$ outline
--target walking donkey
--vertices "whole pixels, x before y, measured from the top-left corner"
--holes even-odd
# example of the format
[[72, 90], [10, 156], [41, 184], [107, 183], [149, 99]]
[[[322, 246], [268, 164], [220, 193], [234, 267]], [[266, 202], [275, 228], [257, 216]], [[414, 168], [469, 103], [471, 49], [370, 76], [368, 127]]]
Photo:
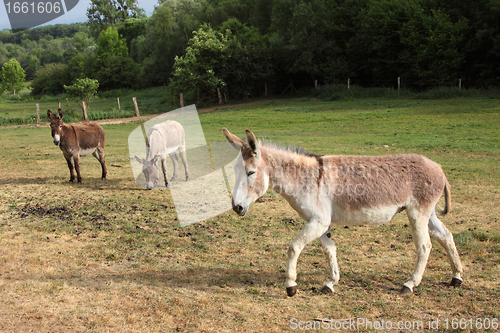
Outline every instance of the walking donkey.
[[143, 172], [145, 176], [147, 189], [152, 190], [159, 180], [159, 171], [157, 165], [157, 159], [160, 157], [166, 187], [168, 188], [169, 184], [166, 172], [166, 156], [169, 155], [174, 165], [174, 170], [171, 182], [177, 178], [178, 166], [178, 159], [175, 152], [178, 148], [185, 171], [186, 181], [189, 181], [189, 174], [185, 148], [185, 134], [184, 129], [180, 123], [172, 120], [168, 120], [151, 127], [146, 136], [146, 160], [135, 155], [136, 160], [143, 165]]
[[[107, 171], [105, 163], [105, 132], [102, 127], [95, 123], [90, 122], [80, 125], [70, 125], [64, 124], [62, 120], [63, 116], [62, 110], [59, 107], [57, 115], [53, 114], [49, 108], [46, 113], [51, 121], [51, 129], [54, 144], [60, 147], [67, 162], [70, 172], [70, 182], [74, 182], [75, 176], [73, 168], [77, 171], [77, 182], [81, 185], [80, 163], [79, 165], [80, 156], [85, 156], [91, 154], [97, 158], [101, 164], [102, 170], [102, 181], [106, 178]], [[73, 164], [71, 159], [73, 159], [74, 165]]]
[[305, 246], [315, 239], [319, 238], [329, 263], [329, 279], [320, 291], [324, 293], [333, 293], [333, 286], [339, 282], [339, 271], [337, 263], [335, 242], [331, 238], [330, 227], [335, 224], [353, 226], [382, 224], [390, 221], [397, 213], [406, 210], [410, 222], [411, 234], [416, 247], [417, 261], [413, 274], [401, 289], [400, 294], [412, 293], [414, 288], [420, 284], [431, 248], [430, 234], [443, 246], [447, 253], [452, 269], [452, 279], [450, 284], [455, 287], [461, 284], [462, 266], [454, 243], [453, 236], [436, 216], [436, 204], [444, 191], [446, 206], [439, 214], [445, 215], [451, 208], [450, 186], [439, 164], [423, 156], [416, 155], [359, 156], [325, 155], [321, 156], [306, 154], [258, 142], [252, 132], [247, 129], [245, 142], [224, 128], [223, 132], [227, 140], [233, 147], [241, 152], [234, 166], [236, 179], [232, 199], [233, 210], [241, 216], [246, 214], [251, 203], [264, 194], [269, 187], [282, 195], [307, 223], [289, 245], [285, 287], [289, 296], [294, 296], [297, 290], [296, 277], [296, 268], [298, 256]]

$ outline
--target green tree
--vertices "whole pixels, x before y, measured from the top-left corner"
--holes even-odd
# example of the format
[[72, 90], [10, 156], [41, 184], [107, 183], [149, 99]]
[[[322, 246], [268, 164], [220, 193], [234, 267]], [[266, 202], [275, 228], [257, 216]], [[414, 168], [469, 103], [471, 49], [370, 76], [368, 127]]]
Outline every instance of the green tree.
[[273, 75], [274, 71], [267, 37], [261, 35], [258, 29], [246, 25], [233, 18], [222, 24], [219, 31], [226, 36], [227, 42], [227, 48], [225, 52], [224, 62], [219, 64], [215, 70], [219, 74], [226, 84], [226, 89], [230, 97], [239, 99], [251, 96], [261, 95], [263, 91], [264, 82], [269, 81]]
[[64, 91], [63, 85], [67, 83], [65, 79], [65, 71], [66, 65], [62, 64], [46, 64], [35, 73], [35, 77], [31, 83], [31, 87], [32, 89], [31, 94], [34, 95], [53, 94], [54, 95], [63, 93]]
[[125, 87], [130, 88], [134, 85], [137, 80], [139, 68], [128, 55], [128, 51], [125, 40], [119, 36], [117, 28], [110, 27], [100, 33], [97, 43], [97, 50], [92, 77], [98, 80], [100, 85], [101, 89], [113, 89]]
[[41, 68], [41, 64], [40, 61], [36, 55], [29, 53], [23, 60], [23, 66], [25, 70], [27, 80], [29, 80], [33, 79], [35, 74], [37, 70]]
[[74, 84], [69, 86], [65, 85], [64, 84], [64, 88], [69, 95], [75, 98], [80, 102], [85, 102], [86, 105], [89, 106], [92, 99], [96, 96], [99, 86], [98, 80], [87, 78], [82, 79], [76, 79]]
[[73, 47], [79, 52], [84, 52], [86, 49], [95, 45], [95, 41], [91, 38], [89, 37], [87, 33], [82, 32], [78, 32], [73, 35], [72, 39]]
[[[335, 28], [339, 28], [335, 34], [345, 33], [347, 37], [343, 43], [338, 43], [340, 49], [327, 62], [325, 69], [329, 82], [344, 83], [348, 77], [354, 78], [354, 81], [381, 86], [395, 82], [396, 78], [407, 73], [407, 64], [399, 57], [403, 47], [400, 34], [401, 26], [409, 20], [409, 6], [407, 0], [368, 0], [357, 7], [353, 2], [337, 11]], [[342, 17], [347, 17], [347, 21], [343, 21]], [[351, 8], [357, 9], [354, 13]], [[349, 18], [352, 23], [349, 25]]]
[[224, 62], [226, 56], [225, 52], [227, 48], [227, 38], [207, 25], [203, 25], [198, 31], [194, 32], [194, 36], [190, 40], [184, 56], [175, 58], [174, 70], [172, 76], [172, 86], [176, 92], [195, 91], [198, 97], [196, 102], [200, 102], [208, 95], [213, 95], [218, 86], [224, 87], [225, 83], [221, 77], [220, 73], [216, 73], [216, 69], [219, 64]]
[[65, 82], [73, 83], [77, 79], [82, 79], [86, 77], [91, 77], [93, 72], [94, 55], [87, 53], [78, 53], [70, 60], [67, 65], [64, 69]]
[[310, 78], [311, 85], [315, 78], [322, 74], [321, 66], [331, 55], [335, 46], [335, 39], [332, 33], [332, 24], [331, 15], [334, 2], [325, 0], [274, 0], [272, 10], [272, 27], [273, 33], [271, 39], [271, 46], [281, 65], [286, 72], [293, 74], [307, 74]]
[[463, 46], [464, 38], [464, 33], [468, 25], [468, 21], [464, 18], [459, 19], [457, 22], [453, 22], [450, 16], [440, 10], [436, 10], [432, 9], [428, 12], [419, 6], [414, 6], [410, 20], [403, 25], [400, 31], [403, 48], [400, 57], [403, 61], [409, 65], [409, 77], [416, 79], [416, 84], [422, 87], [442, 85], [450, 85], [456, 80], [463, 63], [464, 56], [461, 50]]
[[125, 40], [118, 35], [118, 29], [113, 27], [109, 27], [101, 32], [97, 40], [97, 58], [101, 60], [105, 61], [107, 57], [112, 56], [121, 56], [125, 57], [128, 56], [128, 51]]
[[135, 18], [140, 19], [145, 18], [144, 10], [138, 7], [137, 0], [91, 0], [91, 4], [87, 11], [87, 15], [89, 22], [89, 28], [93, 36], [97, 38], [101, 32], [111, 26], [114, 26], [125, 21], [130, 18]]
[[15, 95], [17, 90], [18, 91], [22, 90], [24, 86], [24, 82], [26, 75], [19, 63], [16, 59], [12, 59], [5, 63], [0, 72], [0, 87], [2, 92], [6, 91]]
[[146, 23], [146, 34], [137, 38], [131, 43], [131, 52], [134, 60], [142, 64], [142, 72], [141, 77], [145, 85], [161, 85], [168, 84], [174, 63], [175, 56], [183, 56], [189, 40], [193, 35], [193, 32], [199, 29], [201, 25], [200, 17], [206, 0], [162, 0]]

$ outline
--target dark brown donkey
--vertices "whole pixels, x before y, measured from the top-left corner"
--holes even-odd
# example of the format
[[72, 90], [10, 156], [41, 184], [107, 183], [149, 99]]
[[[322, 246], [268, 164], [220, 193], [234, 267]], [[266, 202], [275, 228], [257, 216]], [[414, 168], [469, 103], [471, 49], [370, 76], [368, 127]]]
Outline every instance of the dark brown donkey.
[[97, 158], [101, 164], [102, 168], [102, 179], [105, 180], [107, 172], [105, 164], [105, 132], [100, 125], [91, 122], [77, 126], [64, 124], [62, 120], [63, 116], [62, 111], [59, 107], [57, 115], [53, 114], [49, 108], [46, 113], [51, 121], [52, 136], [54, 144], [59, 146], [63, 153], [68, 165], [70, 172], [70, 182], [74, 182], [75, 177], [73, 168], [72, 157], [74, 161], [74, 167], [76, 170], [78, 183], [81, 183], [80, 166], [79, 161], [81, 156], [85, 156], [91, 154]]

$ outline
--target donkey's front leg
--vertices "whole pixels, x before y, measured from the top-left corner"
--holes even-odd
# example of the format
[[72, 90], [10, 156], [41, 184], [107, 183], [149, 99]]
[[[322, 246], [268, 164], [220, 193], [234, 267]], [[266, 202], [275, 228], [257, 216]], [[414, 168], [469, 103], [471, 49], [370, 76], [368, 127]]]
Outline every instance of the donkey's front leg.
[[301, 252], [306, 245], [323, 234], [328, 230], [329, 223], [322, 223], [318, 220], [310, 220], [290, 244], [288, 250], [288, 259], [286, 271], [286, 280], [285, 285], [288, 296], [293, 297], [296, 293], [297, 289], [296, 276], [297, 276], [296, 272], [297, 260]]
[[65, 159], [66, 159], [67, 163], [70, 173], [70, 178], [69, 182], [73, 182], [75, 178], [74, 172], [74, 168], [71, 158], [72, 160], [72, 156], [70, 155], [68, 156], [64, 155]]
[[325, 254], [327, 258], [329, 266], [330, 279], [326, 283], [320, 291], [325, 294], [333, 293], [333, 286], [337, 284], [339, 280], [339, 270], [336, 255], [336, 247], [335, 243], [333, 239], [331, 239], [331, 234], [329, 230], [323, 234], [320, 238], [321, 243]]

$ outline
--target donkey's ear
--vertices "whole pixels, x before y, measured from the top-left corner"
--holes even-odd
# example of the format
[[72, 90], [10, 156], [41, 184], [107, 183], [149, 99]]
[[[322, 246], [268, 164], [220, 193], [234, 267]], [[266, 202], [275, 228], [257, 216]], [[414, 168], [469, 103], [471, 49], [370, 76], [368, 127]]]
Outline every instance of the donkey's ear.
[[47, 109], [47, 115], [50, 120], [52, 119], [54, 115], [52, 113], [50, 109]]
[[260, 153], [259, 144], [253, 132], [248, 129], [247, 128], [246, 133], [247, 142], [251, 150], [253, 156], [260, 156]]
[[135, 159], [140, 163], [143, 164], [144, 163], [144, 159], [141, 158], [137, 155], [135, 155]]
[[58, 108], [58, 114], [60, 119], [62, 120], [63, 116], [63, 114], [61, 108]]
[[243, 146], [245, 143], [245, 142], [236, 136], [232, 134], [225, 128], [222, 129], [223, 133], [226, 139], [233, 148], [239, 151], [240, 151]]

